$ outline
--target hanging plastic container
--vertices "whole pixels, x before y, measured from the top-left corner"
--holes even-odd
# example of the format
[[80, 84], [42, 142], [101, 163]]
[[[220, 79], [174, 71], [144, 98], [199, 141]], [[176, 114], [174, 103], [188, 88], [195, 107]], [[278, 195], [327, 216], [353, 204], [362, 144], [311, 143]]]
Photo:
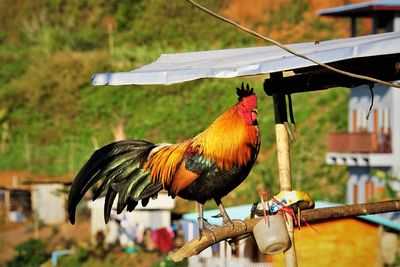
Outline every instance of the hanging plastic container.
[[282, 215], [279, 214], [275, 215], [267, 216], [266, 220], [263, 219], [258, 222], [253, 229], [253, 233], [257, 243], [259, 250], [264, 253], [269, 255], [273, 255], [284, 251], [288, 249], [291, 244], [286, 225], [285, 221]]

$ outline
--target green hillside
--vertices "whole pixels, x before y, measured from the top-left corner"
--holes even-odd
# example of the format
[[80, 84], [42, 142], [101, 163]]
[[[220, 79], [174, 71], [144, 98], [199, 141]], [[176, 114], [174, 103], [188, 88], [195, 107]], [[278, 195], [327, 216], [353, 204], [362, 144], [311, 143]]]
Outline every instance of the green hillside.
[[[262, 87], [263, 77], [232, 79], [209, 79], [168, 86], [136, 86], [90, 87], [90, 78], [94, 73], [101, 72], [127, 71], [152, 62], [162, 53], [180, 52], [264, 45], [260, 41], [214, 19], [191, 7], [186, 1], [130, 0], [76, 0], [72, 1], [54, 0], [1, 0], [0, 8], [0, 169], [29, 169], [37, 173], [52, 175], [75, 174], [96, 148], [113, 141], [112, 129], [121, 118], [126, 120], [125, 130], [128, 138], [141, 138], [156, 142], [175, 142], [192, 136], [203, 130], [221, 113], [236, 102], [235, 89], [242, 81], [251, 83], [259, 97], [259, 120], [262, 131], [262, 149], [257, 163], [246, 182], [226, 198], [230, 204], [256, 201], [259, 189], [267, 189], [275, 194], [278, 189], [277, 169], [275, 151], [272, 100], [263, 93]], [[339, 88], [325, 91], [293, 95], [294, 107], [297, 124], [296, 140], [292, 148], [293, 181], [297, 188], [310, 191], [315, 198], [337, 201], [343, 201], [346, 169], [324, 165], [328, 132], [346, 129], [348, 90]], [[307, 0], [297, 1], [287, 1], [293, 8], [281, 8], [273, 14], [274, 24], [265, 22], [265, 30], [279, 31], [280, 22], [285, 22], [285, 37], [288, 24], [298, 24], [304, 13], [312, 14]], [[296, 32], [296, 39], [290, 42], [338, 37], [334, 21], [307, 16], [307, 28], [303, 34]], [[208, 1], [198, 1], [214, 10], [227, 11], [228, 1]], [[258, 26], [263, 23], [255, 19], [254, 24]]]

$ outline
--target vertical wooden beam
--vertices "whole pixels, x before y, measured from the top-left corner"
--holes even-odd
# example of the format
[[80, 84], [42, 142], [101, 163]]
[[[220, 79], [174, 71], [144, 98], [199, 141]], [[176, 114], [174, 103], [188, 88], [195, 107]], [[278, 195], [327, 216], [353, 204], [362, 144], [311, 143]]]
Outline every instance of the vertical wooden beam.
[[5, 207], [5, 221], [9, 221], [10, 217], [11, 205], [11, 196], [10, 191], [9, 189], [5, 189], [4, 199]]
[[356, 37], [357, 35], [357, 21], [355, 16], [351, 16], [351, 20], [350, 24], [351, 23], [350, 27], [351, 37]]
[[375, 11], [374, 13], [373, 11], [372, 22], [372, 26], [371, 33], [373, 34], [377, 34], [378, 30], [378, 16]]
[[[285, 95], [283, 94], [274, 94], [273, 97], [275, 120], [275, 125], [277, 148], [278, 170], [279, 174], [280, 188], [281, 191], [292, 191], [291, 173], [290, 150], [289, 135], [285, 125], [288, 121], [287, 116], [287, 109]], [[297, 266], [297, 262], [294, 239], [293, 220], [292, 216], [287, 215], [287, 227], [289, 235], [292, 245], [285, 253], [285, 261], [287, 267], [293, 267]], [[277, 74], [271, 74], [271, 79], [278, 79], [282, 78], [282, 72]]]
[[38, 210], [38, 204], [39, 199], [38, 190], [37, 186], [33, 185], [31, 185], [31, 206], [33, 213], [33, 218], [32, 216], [33, 222], [33, 235], [35, 239], [39, 239], [40, 237], [40, 228], [39, 219], [40, 221]]

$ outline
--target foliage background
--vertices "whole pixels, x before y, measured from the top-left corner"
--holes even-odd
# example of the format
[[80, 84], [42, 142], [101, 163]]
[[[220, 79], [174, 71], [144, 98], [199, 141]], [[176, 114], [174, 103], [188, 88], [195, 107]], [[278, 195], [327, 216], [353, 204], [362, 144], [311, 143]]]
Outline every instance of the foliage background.
[[[262, 131], [262, 150], [256, 165], [245, 183], [227, 197], [227, 205], [256, 201], [259, 190], [264, 189], [276, 193], [278, 189], [272, 102], [262, 91], [263, 76], [250, 78], [202, 80], [167, 86], [136, 86], [90, 87], [90, 78], [94, 73], [101, 72], [127, 71], [152, 62], [162, 53], [169, 53], [267, 45], [193, 8], [184, 1], [132, 0], [16, 0], [1, 0], [0, 5], [0, 108], [0, 169], [28, 169], [34, 172], [48, 175], [75, 174], [96, 148], [113, 141], [112, 129], [122, 117], [126, 120], [126, 133], [131, 138], [141, 138], [157, 142], [176, 142], [194, 135], [208, 126], [215, 118], [236, 101], [235, 89], [242, 81], [248, 82], [255, 88], [260, 100], [259, 114]], [[346, 130], [348, 90], [340, 88], [325, 91], [293, 95], [295, 116], [297, 121], [296, 141], [292, 145], [292, 161], [294, 181], [297, 188], [310, 191], [314, 198], [335, 201], [344, 201], [346, 169], [325, 164], [327, 132]], [[200, 3], [262, 33], [286, 43], [321, 40], [348, 36], [348, 22], [318, 17], [315, 10], [355, 1], [335, 0], [331, 1], [301, 0], [264, 1], [255, 0], [251, 8], [244, 0], [228, 1], [204, 0]]]

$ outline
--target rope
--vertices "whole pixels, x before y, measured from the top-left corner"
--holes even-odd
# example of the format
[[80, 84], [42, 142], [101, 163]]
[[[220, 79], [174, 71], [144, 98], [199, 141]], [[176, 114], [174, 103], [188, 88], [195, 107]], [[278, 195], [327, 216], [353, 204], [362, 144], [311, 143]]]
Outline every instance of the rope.
[[374, 86], [371, 82], [371, 84], [369, 84], [369, 88], [371, 95], [371, 102], [366, 118], [368, 120], [374, 104], [374, 92], [373, 90]]

